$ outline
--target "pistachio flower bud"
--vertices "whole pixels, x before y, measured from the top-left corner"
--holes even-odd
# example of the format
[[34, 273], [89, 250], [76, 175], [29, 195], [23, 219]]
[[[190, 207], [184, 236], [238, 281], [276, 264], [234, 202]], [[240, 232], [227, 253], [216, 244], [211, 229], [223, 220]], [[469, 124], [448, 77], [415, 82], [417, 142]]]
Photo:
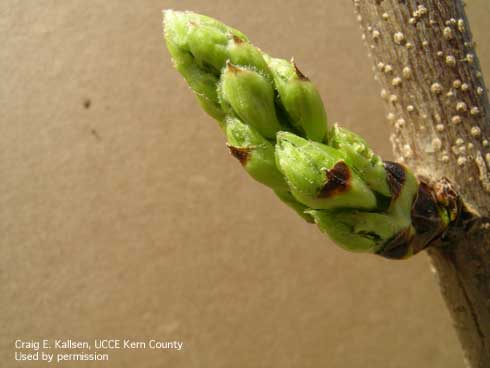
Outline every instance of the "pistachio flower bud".
[[240, 32], [209, 17], [189, 12], [180, 12], [168, 10], [164, 12], [164, 34], [166, 43], [176, 69], [180, 72], [196, 95], [199, 103], [206, 112], [218, 121], [222, 126], [225, 115], [219, 102], [217, 92], [217, 88], [222, 69], [231, 55], [228, 49], [230, 40], [239, 39], [248, 44], [248, 38]]
[[380, 251], [387, 241], [406, 231], [414, 231], [410, 227], [410, 222], [406, 223], [392, 216], [382, 213], [366, 212], [354, 210], [328, 211], [316, 210], [311, 210], [306, 212], [311, 215], [321, 230], [329, 235], [329, 237], [342, 247], [350, 251], [376, 253]]
[[266, 78], [272, 86], [273, 84], [273, 79], [269, 68], [263, 56], [261, 51], [250, 43], [236, 36], [232, 36], [229, 41], [227, 49], [229, 54], [229, 59], [232, 64], [237, 65], [244, 66], [254, 70]]
[[232, 155], [239, 160], [246, 170], [254, 179], [275, 190], [283, 191], [287, 191], [288, 187], [282, 175], [277, 168], [275, 164], [274, 147], [271, 143], [261, 136], [255, 129], [236, 118], [230, 117], [225, 120], [225, 131], [228, 142], [227, 144]]
[[301, 73], [293, 62], [271, 58], [250, 43], [242, 33], [211, 18], [190, 12], [166, 11], [164, 18], [166, 43], [175, 66], [190, 86], [204, 110], [219, 122], [226, 135], [229, 149], [253, 178], [271, 188], [278, 197], [307, 221], [314, 222], [343, 248], [353, 251], [375, 253], [387, 258], [404, 259], [445, 238], [452, 228], [463, 228], [472, 216], [449, 181], [442, 179], [434, 183], [413, 175], [409, 169], [400, 164], [381, 160], [360, 136], [336, 125], [328, 131], [326, 115], [321, 98], [312, 83]]
[[236, 36], [244, 40], [244, 41], [248, 41], [248, 37], [240, 31], [221, 22], [211, 17], [189, 11], [182, 12], [178, 11], [167, 10], [164, 11], [165, 17], [169, 12], [172, 16], [183, 17], [187, 23], [191, 23], [205, 26], [214, 28], [224, 33], [228, 33], [232, 35]]
[[164, 33], [167, 44], [170, 41], [175, 44], [178, 48], [189, 50], [188, 40], [189, 34], [193, 26], [197, 27], [201, 26], [218, 31], [224, 34], [229, 34], [238, 37], [244, 41], [248, 41], [247, 36], [232, 27], [228, 26], [217, 20], [207, 16], [189, 11], [182, 11], [164, 10]]
[[326, 114], [321, 97], [313, 84], [304, 74], [300, 72], [295, 63], [269, 57], [268, 62], [274, 78], [275, 85], [279, 94], [280, 100], [286, 111], [289, 116], [291, 124], [309, 139], [320, 142], [325, 140], [327, 128], [327, 119]]
[[219, 91], [222, 102], [222, 106], [226, 112], [231, 106], [231, 113], [236, 114], [242, 121], [256, 129], [260, 134], [267, 138], [273, 139], [281, 127], [276, 115], [274, 101], [274, 92], [271, 85], [264, 76], [257, 72], [248, 68], [234, 65], [228, 62], [222, 74]]
[[375, 155], [369, 147], [366, 141], [358, 135], [350, 131], [335, 124], [329, 132], [329, 137], [328, 144], [344, 152], [346, 156], [346, 160], [357, 174], [363, 179], [372, 190], [388, 197], [391, 195], [387, 180], [386, 174], [383, 162], [379, 156]]
[[190, 52], [187, 41], [189, 32], [189, 28], [187, 22], [188, 20], [184, 13], [169, 11], [165, 11], [165, 37], [168, 49], [172, 57], [173, 62], [176, 68], [181, 74], [194, 92], [201, 106], [207, 112], [214, 118], [219, 121], [224, 120], [224, 114], [219, 103], [217, 93], [217, 86], [219, 79], [219, 74], [207, 71], [200, 67], [195, 58]]
[[229, 37], [227, 34], [215, 28], [203, 25], [190, 23], [189, 27], [190, 31], [188, 37], [188, 42], [189, 50], [199, 64], [201, 68], [211, 71], [218, 75], [228, 59], [229, 59], [229, 54], [227, 48]]
[[347, 165], [341, 152], [331, 147], [306, 140], [291, 133], [281, 132], [277, 134], [276, 155], [276, 161], [279, 169], [285, 177], [291, 192], [298, 201], [313, 209], [353, 208], [366, 209], [376, 209], [376, 198], [374, 194], [352, 170]]

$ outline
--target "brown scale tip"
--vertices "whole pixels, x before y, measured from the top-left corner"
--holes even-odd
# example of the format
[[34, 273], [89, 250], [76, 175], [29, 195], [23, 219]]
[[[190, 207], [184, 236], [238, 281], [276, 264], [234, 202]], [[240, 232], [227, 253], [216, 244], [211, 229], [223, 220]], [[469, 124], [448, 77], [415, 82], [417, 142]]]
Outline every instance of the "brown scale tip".
[[404, 183], [406, 179], [405, 168], [401, 165], [395, 162], [387, 161], [383, 162], [386, 173], [387, 181], [390, 191], [392, 195], [392, 201], [398, 198]]
[[323, 187], [318, 194], [318, 198], [325, 198], [332, 197], [336, 195], [340, 194], [348, 190], [350, 186], [351, 173], [349, 168], [344, 161], [338, 161], [332, 169], [326, 171], [327, 181]]
[[445, 226], [440, 216], [434, 192], [430, 185], [422, 181], [420, 181], [419, 188], [411, 210], [411, 216], [412, 224], [421, 240], [426, 246], [432, 241], [440, 236], [445, 229]]
[[226, 67], [227, 71], [231, 72], [236, 74], [237, 73], [241, 72], [241, 69], [232, 64], [228, 59], [226, 62]]
[[232, 37], [234, 42], [237, 44], [245, 43], [244, 42], [244, 40], [237, 36], [238, 35], [233, 35]]
[[434, 183], [433, 188], [434, 186], [434, 191], [437, 201], [443, 206], [451, 210], [457, 211], [457, 205], [459, 201], [459, 197], [454, 187], [450, 181], [445, 177], [441, 178], [441, 179]]
[[414, 254], [430, 246], [437, 244], [447, 229], [447, 225], [441, 217], [439, 213], [436, 196], [433, 189], [429, 183], [426, 183], [424, 178], [419, 177], [420, 182], [418, 192], [411, 209], [411, 216], [412, 224], [416, 232], [412, 241], [411, 244]]
[[235, 158], [239, 160], [241, 164], [245, 166], [249, 158], [251, 149], [250, 148], [242, 147], [238, 147], [227, 144], [228, 149], [229, 147], [230, 152]]
[[294, 58], [291, 58], [291, 63], [294, 67], [295, 68], [295, 72], [297, 76], [300, 80], [307, 81], [309, 81], [309, 78], [303, 74], [297, 66], [294, 60]]
[[437, 181], [434, 185], [434, 190], [436, 198], [439, 204], [446, 209], [450, 219], [450, 221], [453, 221], [459, 217], [461, 213], [462, 207], [462, 200], [455, 188], [448, 178], [444, 177]]

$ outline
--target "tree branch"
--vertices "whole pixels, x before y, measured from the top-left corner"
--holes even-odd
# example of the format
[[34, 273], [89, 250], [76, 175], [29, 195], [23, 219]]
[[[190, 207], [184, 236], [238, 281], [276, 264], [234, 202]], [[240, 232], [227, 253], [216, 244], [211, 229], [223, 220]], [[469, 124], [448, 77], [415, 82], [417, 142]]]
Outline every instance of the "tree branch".
[[431, 248], [429, 253], [438, 275], [440, 286], [452, 316], [467, 359], [472, 367], [490, 367], [490, 239], [489, 235], [490, 197], [490, 104], [462, 0], [354, 0], [354, 5], [374, 67], [375, 77], [381, 85], [381, 97], [385, 101], [388, 122], [393, 127], [392, 144], [399, 161], [404, 162], [418, 174], [435, 179], [447, 177], [456, 185], [466, 204], [482, 217], [462, 239], [446, 249]]

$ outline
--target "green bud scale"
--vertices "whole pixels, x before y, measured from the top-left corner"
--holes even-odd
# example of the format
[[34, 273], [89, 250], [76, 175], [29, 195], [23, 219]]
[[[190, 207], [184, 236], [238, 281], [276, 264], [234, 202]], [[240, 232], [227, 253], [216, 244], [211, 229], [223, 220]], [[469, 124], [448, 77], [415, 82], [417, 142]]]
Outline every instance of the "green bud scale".
[[245, 67], [235, 66], [227, 61], [226, 66], [223, 70], [220, 84], [218, 89], [222, 104], [226, 111], [231, 115], [235, 115], [249, 125], [253, 127], [266, 138], [273, 140], [277, 132], [281, 130], [280, 122], [277, 119], [274, 100], [274, 92], [273, 87], [268, 79], [254, 70]]
[[329, 128], [325, 109], [319, 93], [313, 84], [299, 69], [293, 60], [289, 61], [268, 56], [252, 44], [244, 34], [212, 18], [190, 12], [169, 11], [164, 11], [164, 34], [166, 43], [175, 66], [187, 82], [205, 111], [218, 122], [225, 134], [229, 150], [251, 177], [273, 190], [277, 197], [309, 222], [314, 222], [338, 244], [349, 251], [373, 253], [392, 259], [406, 258], [445, 238], [455, 226], [461, 226], [462, 214], [468, 213], [457, 193], [446, 179], [433, 183], [423, 178], [416, 178], [409, 169], [398, 163], [384, 161], [372, 151], [366, 141], [356, 134], [336, 124]]

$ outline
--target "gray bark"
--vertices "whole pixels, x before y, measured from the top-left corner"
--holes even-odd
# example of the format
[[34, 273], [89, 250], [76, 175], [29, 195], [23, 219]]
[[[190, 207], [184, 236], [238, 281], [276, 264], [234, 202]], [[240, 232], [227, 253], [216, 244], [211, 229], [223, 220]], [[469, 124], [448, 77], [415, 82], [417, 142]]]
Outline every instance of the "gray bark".
[[447, 177], [455, 184], [466, 204], [481, 217], [478, 222], [458, 241], [444, 249], [430, 248], [428, 252], [437, 274], [440, 285], [470, 367], [490, 367], [490, 221], [490, 105], [462, 0], [354, 0], [354, 7], [372, 60], [375, 77], [381, 86], [380, 94], [386, 106], [388, 123], [393, 127], [392, 144], [397, 158], [419, 174], [435, 179]]

